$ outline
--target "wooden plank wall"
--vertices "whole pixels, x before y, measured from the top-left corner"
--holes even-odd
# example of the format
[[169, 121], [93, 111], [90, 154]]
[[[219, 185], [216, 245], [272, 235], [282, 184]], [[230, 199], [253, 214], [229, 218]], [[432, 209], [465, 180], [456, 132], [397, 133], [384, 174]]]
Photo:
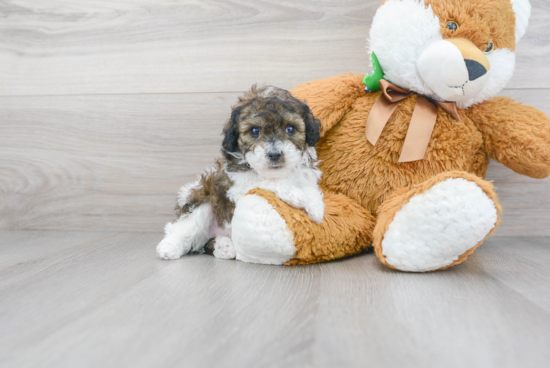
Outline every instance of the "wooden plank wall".
[[[365, 43], [372, 17], [381, 0], [308, 1], [304, 0], [243, 0], [227, 1], [205, 0], [103, 0], [79, 1], [57, 0], [2, 0], [0, 4], [0, 229], [90, 229], [160, 231], [166, 221], [172, 219], [175, 194], [179, 187], [213, 162], [219, 148], [221, 128], [238, 93], [258, 81], [289, 88], [310, 80], [352, 71], [360, 73], [369, 71]], [[495, 163], [490, 166], [489, 179], [494, 179], [505, 209], [504, 222], [497, 235], [550, 235], [550, 180], [534, 180], [520, 176]], [[533, 12], [530, 28], [518, 48], [517, 71], [504, 94], [537, 107], [550, 114], [549, 32], [550, 4], [547, 0], [531, 0]]]

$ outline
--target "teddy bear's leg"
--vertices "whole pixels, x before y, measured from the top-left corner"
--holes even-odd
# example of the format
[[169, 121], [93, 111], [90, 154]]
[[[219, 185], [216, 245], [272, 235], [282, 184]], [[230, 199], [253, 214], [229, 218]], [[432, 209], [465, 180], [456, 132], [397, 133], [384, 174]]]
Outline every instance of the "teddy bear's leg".
[[374, 245], [376, 254], [381, 261], [389, 267], [403, 271], [422, 272], [444, 269], [463, 262], [494, 230], [499, 222], [500, 205], [494, 192], [492, 184], [474, 175], [463, 172], [447, 172], [434, 177], [425, 182], [397, 192], [385, 201], [378, 210], [378, 219], [374, 232]]
[[327, 261], [357, 254], [371, 246], [375, 219], [369, 212], [345, 196], [337, 194], [324, 193], [325, 211], [323, 221], [319, 224], [312, 221], [305, 211], [293, 208], [278, 198], [271, 192], [261, 189], [254, 189], [237, 203], [232, 224], [232, 238], [237, 254], [236, 258], [241, 261], [269, 264], [306, 264]]

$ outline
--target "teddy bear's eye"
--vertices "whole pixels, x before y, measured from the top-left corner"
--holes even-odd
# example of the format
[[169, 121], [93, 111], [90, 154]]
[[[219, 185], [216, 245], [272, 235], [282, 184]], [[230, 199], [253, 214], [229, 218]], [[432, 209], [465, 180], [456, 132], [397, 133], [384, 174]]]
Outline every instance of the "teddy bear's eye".
[[484, 52], [485, 54], [489, 54], [493, 52], [494, 50], [494, 44], [493, 42], [489, 42], [486, 44], [486, 48]]
[[450, 30], [453, 34], [457, 29], [458, 31], [459, 26], [457, 22], [455, 21], [448, 21], [446, 25], [446, 28]]

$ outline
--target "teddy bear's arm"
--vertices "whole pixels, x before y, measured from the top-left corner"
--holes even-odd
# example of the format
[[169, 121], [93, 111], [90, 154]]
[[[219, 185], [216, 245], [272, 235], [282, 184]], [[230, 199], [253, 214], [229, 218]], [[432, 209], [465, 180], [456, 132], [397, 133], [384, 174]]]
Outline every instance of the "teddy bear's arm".
[[480, 128], [484, 137], [485, 147], [490, 157], [503, 164], [520, 174], [535, 178], [544, 178], [550, 176], [550, 119], [541, 111], [533, 107], [527, 106], [505, 97], [498, 97], [491, 100], [471, 107], [468, 115]]
[[297, 98], [306, 102], [312, 111], [316, 118], [320, 120], [322, 125], [321, 136], [322, 136], [335, 125], [339, 122], [357, 98], [365, 94], [364, 90], [365, 86], [362, 82], [362, 75], [340, 75], [333, 77], [311, 81], [295, 88], [290, 92]]

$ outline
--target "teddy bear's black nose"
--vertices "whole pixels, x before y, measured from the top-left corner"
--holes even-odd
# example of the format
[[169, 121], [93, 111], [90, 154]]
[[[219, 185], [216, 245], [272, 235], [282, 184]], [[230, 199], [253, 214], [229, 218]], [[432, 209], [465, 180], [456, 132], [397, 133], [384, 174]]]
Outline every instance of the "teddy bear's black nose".
[[480, 63], [474, 60], [466, 59], [465, 60], [466, 65], [469, 75], [469, 81], [473, 81], [479, 78], [487, 73], [487, 69]]

